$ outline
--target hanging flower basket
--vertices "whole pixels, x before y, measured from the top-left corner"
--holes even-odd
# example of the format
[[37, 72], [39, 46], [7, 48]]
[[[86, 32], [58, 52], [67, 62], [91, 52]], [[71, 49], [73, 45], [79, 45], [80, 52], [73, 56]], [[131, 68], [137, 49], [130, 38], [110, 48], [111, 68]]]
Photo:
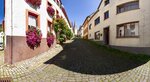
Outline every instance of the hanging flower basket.
[[59, 2], [59, 0], [55, 0], [57, 1], [58, 4]]
[[60, 16], [58, 15], [56, 15], [56, 18], [60, 18]]
[[49, 6], [48, 8], [47, 6], [47, 11], [49, 15], [54, 16], [55, 14], [55, 10], [51, 7], [53, 6]]
[[52, 33], [48, 32], [47, 35], [47, 43], [48, 47], [51, 47], [54, 42], [54, 35]]
[[41, 4], [41, 0], [26, 0], [26, 2], [34, 6], [40, 6]]
[[38, 29], [34, 27], [31, 27], [26, 33], [26, 38], [27, 42], [26, 40], [28, 46], [32, 49], [39, 47], [41, 42], [42, 36], [41, 30]]
[[57, 5], [61, 5], [60, 4], [59, 0], [56, 0]]

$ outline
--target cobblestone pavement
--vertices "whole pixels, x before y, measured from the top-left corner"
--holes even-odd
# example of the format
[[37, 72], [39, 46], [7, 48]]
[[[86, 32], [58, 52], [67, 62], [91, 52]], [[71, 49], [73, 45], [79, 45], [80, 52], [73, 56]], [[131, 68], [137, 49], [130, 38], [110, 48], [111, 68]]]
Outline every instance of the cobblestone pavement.
[[82, 74], [78, 72], [74, 72], [70, 70], [65, 69], [62, 67], [58, 66], [54, 64], [46, 64], [44, 63], [55, 56], [55, 55], [61, 53], [63, 49], [61, 46], [57, 45], [57, 46], [49, 50], [49, 51], [39, 55], [39, 56], [17, 63], [13, 65], [5, 65], [7, 64], [0, 65], [0, 78], [7, 77], [11, 77], [13, 78], [13, 82], [150, 82], [150, 62], [148, 62], [139, 66], [134, 68], [134, 69], [127, 70], [123, 72], [111, 74], [101, 75]]
[[0, 51], [0, 65], [4, 64], [4, 51]]

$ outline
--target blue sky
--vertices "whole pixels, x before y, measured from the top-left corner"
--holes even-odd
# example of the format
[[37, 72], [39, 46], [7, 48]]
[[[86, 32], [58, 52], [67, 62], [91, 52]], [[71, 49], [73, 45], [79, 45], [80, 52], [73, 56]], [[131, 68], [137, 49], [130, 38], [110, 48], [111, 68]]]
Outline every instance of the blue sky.
[[0, 0], [0, 25], [4, 17], [4, 0]]
[[[74, 22], [75, 21], [77, 25], [78, 26], [82, 25], [82, 24], [84, 21], [86, 17], [87, 16], [89, 15], [96, 10], [100, 2], [100, 0], [62, 0], [63, 4], [65, 8], [69, 18], [71, 22]], [[4, 11], [3, 13], [4, 9], [3, 11], [4, 3], [3, 5], [4, 1], [5, 0], [0, 0], [0, 23], [2, 22], [4, 15]]]
[[65, 8], [69, 18], [71, 22], [74, 22], [75, 21], [77, 25], [78, 26], [82, 25], [82, 24], [87, 16], [94, 12], [97, 8], [101, 0], [62, 0], [62, 2]]

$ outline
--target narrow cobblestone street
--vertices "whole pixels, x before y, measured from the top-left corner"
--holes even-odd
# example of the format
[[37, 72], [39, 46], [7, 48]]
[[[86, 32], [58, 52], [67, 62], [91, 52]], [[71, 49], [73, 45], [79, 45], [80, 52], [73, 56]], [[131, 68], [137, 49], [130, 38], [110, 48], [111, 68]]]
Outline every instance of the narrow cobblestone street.
[[67, 42], [63, 47], [59, 45], [40, 55], [30, 59], [17, 63], [13, 65], [5, 65], [7, 64], [0, 65], [0, 78], [8, 77], [12, 77], [13, 78], [13, 82], [150, 82], [150, 61], [144, 63], [142, 62], [136, 61], [129, 59], [116, 56], [108, 52], [104, 52], [104, 51], [99, 49], [95, 46], [91, 44], [86, 41], [78, 39], [75, 39], [77, 40]]
[[4, 52], [2, 51], [0, 51], [0, 65], [4, 64]]

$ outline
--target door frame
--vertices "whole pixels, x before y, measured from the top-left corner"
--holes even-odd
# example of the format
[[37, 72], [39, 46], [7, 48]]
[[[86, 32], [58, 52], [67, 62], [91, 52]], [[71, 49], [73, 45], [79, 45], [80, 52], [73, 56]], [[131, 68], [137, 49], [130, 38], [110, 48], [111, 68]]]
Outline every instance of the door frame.
[[103, 40], [105, 45], [109, 45], [110, 43], [110, 28], [109, 30], [110, 26], [108, 26], [104, 28], [103, 31], [104, 35], [103, 36]]

